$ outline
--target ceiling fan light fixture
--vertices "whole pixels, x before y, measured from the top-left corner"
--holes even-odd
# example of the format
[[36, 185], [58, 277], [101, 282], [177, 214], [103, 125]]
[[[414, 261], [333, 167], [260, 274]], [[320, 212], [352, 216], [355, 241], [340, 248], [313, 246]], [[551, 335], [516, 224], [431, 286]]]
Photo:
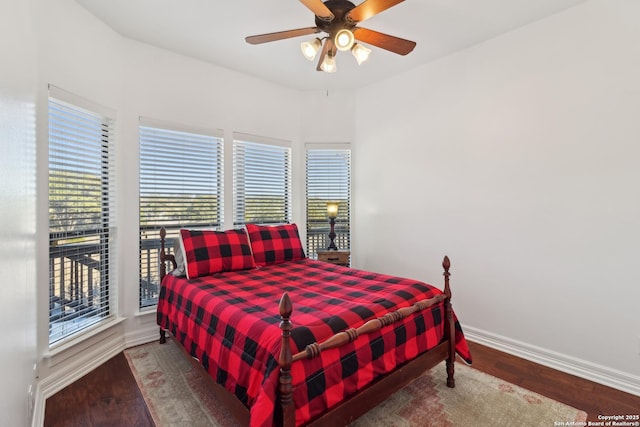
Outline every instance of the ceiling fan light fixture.
[[334, 38], [334, 43], [338, 50], [345, 51], [350, 50], [354, 44], [355, 38], [353, 32], [348, 29], [340, 29], [336, 34]]
[[306, 41], [301, 43], [301, 50], [305, 58], [309, 60], [309, 61], [313, 61], [315, 58], [322, 45], [322, 41], [318, 38], [314, 38], [314, 39], [310, 41]]
[[[246, 42], [253, 45], [304, 36], [316, 37], [314, 39], [300, 44], [301, 51], [306, 58], [312, 62], [315, 58], [317, 62], [316, 70], [332, 73], [337, 71], [335, 56], [338, 50], [351, 52], [359, 65], [368, 59], [371, 50], [364, 46], [356, 44], [356, 33], [358, 42], [377, 47], [399, 55], [406, 55], [414, 50], [416, 45], [413, 41], [361, 27], [358, 24], [404, 1], [405, 0], [361, 0], [357, 6], [350, 0], [300, 0], [314, 15], [315, 25], [283, 31], [262, 34], [245, 37]], [[325, 33], [321, 36], [315, 36], [319, 33]], [[320, 51], [320, 58], [316, 59]]]
[[354, 44], [351, 50], [352, 54], [355, 58], [358, 64], [359, 65], [360, 65], [368, 59], [370, 52], [371, 54], [371, 49], [368, 48], [360, 44], [355, 43], [357, 44]]
[[336, 72], [337, 68], [335, 58], [327, 53], [320, 67], [322, 70], [328, 73], [332, 73]]

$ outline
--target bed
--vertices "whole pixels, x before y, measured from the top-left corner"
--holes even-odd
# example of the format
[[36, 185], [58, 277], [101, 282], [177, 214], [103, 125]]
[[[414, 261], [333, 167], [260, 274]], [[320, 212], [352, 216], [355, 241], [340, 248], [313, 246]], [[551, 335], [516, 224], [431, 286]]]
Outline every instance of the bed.
[[[181, 230], [179, 252], [184, 259], [185, 277], [175, 259], [165, 248], [166, 231], [161, 230], [161, 285], [157, 314], [162, 343], [167, 330], [211, 382], [214, 390], [242, 424], [251, 426], [346, 425], [430, 368], [445, 360], [447, 386], [454, 387], [454, 361], [457, 353], [466, 363], [471, 363], [471, 356], [458, 321], [451, 308], [449, 280], [449, 259], [444, 257], [444, 291], [422, 282], [365, 271], [305, 258], [296, 225], [262, 226], [248, 224], [245, 230], [212, 231], [208, 230]], [[166, 273], [167, 261], [172, 266], [172, 273]]]

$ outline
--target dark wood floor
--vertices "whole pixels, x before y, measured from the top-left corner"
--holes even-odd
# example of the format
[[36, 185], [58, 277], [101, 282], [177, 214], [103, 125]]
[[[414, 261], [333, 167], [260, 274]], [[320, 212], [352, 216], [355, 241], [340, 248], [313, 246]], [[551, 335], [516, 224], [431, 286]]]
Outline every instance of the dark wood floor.
[[[131, 373], [124, 355], [121, 353], [100, 367], [48, 399], [46, 403], [44, 426], [95, 427], [99, 426], [118, 427], [142, 427], [154, 425], [141, 394]], [[588, 421], [598, 421], [598, 415], [636, 415], [640, 413], [640, 397], [629, 394], [585, 380], [470, 342], [470, 346], [474, 361], [473, 367], [517, 385], [588, 412]]]
[[481, 345], [470, 342], [469, 344], [473, 358], [473, 367], [504, 380], [587, 412], [589, 421], [600, 421], [597, 415], [640, 415], [640, 397], [601, 385], [578, 377], [563, 373]]
[[153, 427], [154, 424], [141, 393], [132, 374], [124, 354], [121, 353], [75, 382], [46, 400], [44, 426], [87, 427]]

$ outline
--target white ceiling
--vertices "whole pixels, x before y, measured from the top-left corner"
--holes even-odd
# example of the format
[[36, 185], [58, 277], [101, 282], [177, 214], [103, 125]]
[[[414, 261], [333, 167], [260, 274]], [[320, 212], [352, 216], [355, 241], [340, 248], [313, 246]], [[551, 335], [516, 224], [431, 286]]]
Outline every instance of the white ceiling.
[[[316, 71], [316, 63], [307, 61], [300, 52], [299, 43], [313, 36], [307, 36], [257, 45], [249, 45], [244, 41], [245, 36], [315, 26], [313, 13], [297, 0], [75, 0], [82, 6], [123, 36], [267, 80], [296, 89], [341, 89], [362, 87], [473, 45], [563, 10], [587, 0], [407, 0], [360, 24], [360, 26], [415, 41], [418, 45], [409, 55], [402, 56], [374, 47], [368, 61], [359, 67], [350, 53], [339, 52], [336, 58], [338, 71], [332, 74]], [[352, 0], [356, 5], [361, 0]]]

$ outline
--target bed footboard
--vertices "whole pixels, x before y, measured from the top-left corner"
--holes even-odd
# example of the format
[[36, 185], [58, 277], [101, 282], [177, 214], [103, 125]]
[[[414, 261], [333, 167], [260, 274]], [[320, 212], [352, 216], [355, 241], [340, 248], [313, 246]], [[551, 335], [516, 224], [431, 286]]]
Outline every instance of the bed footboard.
[[[416, 302], [412, 306], [402, 308], [378, 318], [369, 320], [358, 328], [349, 328], [330, 337], [321, 343], [313, 343], [307, 346], [304, 351], [292, 355], [290, 341], [292, 325], [290, 320], [293, 309], [292, 301], [286, 291], [280, 300], [279, 309], [281, 320], [280, 327], [282, 332], [281, 337], [282, 343], [279, 358], [280, 372], [279, 387], [281, 412], [277, 414], [276, 426], [295, 427], [295, 409], [292, 396], [293, 390], [292, 386], [291, 367], [293, 363], [305, 358], [311, 359], [319, 356], [323, 351], [340, 347], [357, 339], [359, 336], [372, 333], [392, 324], [416, 312], [421, 311], [438, 303], [444, 302], [445, 317], [444, 334], [445, 341], [433, 350], [438, 350], [431, 356], [423, 355], [430, 368], [444, 359], [439, 355], [445, 345], [447, 380], [447, 387], [455, 387], [454, 373], [455, 351], [455, 326], [451, 304], [451, 292], [449, 282], [450, 259], [445, 255], [442, 265], [444, 270], [444, 289], [443, 294]], [[362, 410], [356, 413], [351, 411], [349, 418], [353, 420], [371, 407], [362, 405]], [[413, 376], [401, 382], [396, 381], [395, 391], [417, 377]], [[378, 393], [373, 396], [376, 402], [382, 401], [389, 394], [387, 389], [384, 396]], [[328, 423], [324, 418], [321, 424]]]

